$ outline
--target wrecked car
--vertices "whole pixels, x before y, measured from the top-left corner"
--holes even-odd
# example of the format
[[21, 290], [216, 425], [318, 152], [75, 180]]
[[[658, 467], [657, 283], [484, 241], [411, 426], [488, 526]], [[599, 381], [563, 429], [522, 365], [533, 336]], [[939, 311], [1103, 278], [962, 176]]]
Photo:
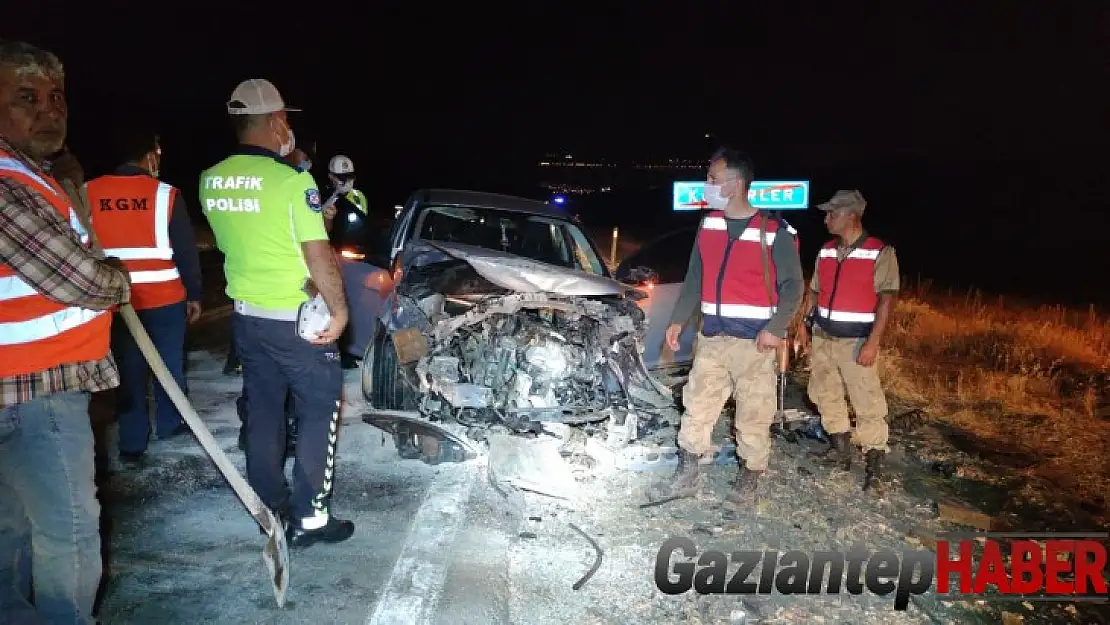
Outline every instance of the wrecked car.
[[631, 285], [613, 280], [588, 237], [574, 221], [550, 204], [515, 197], [460, 191], [422, 191], [412, 197], [392, 230], [390, 275], [363, 281], [388, 280], [388, 287], [378, 290], [381, 297], [361, 365], [363, 392], [371, 408], [366, 421], [393, 434], [400, 455], [432, 462], [468, 459], [478, 453], [478, 444], [493, 432], [530, 436], [553, 430], [573, 430], [576, 437], [596, 437], [610, 447], [620, 447], [658, 430], [678, 418], [671, 390], [653, 377], [643, 359], [646, 316], [637, 301], [646, 295]]

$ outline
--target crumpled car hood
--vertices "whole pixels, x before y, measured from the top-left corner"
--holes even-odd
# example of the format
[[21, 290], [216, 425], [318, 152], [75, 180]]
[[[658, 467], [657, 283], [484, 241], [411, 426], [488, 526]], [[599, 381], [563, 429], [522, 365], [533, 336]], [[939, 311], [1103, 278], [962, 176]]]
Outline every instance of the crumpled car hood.
[[419, 240], [412, 242], [410, 251], [417, 254], [423, 251], [437, 250], [447, 255], [466, 262], [485, 279], [497, 286], [520, 293], [550, 293], [571, 296], [599, 296], [627, 294], [633, 288], [608, 278], [591, 274], [578, 270], [561, 267], [494, 250], [469, 245], [435, 241]]

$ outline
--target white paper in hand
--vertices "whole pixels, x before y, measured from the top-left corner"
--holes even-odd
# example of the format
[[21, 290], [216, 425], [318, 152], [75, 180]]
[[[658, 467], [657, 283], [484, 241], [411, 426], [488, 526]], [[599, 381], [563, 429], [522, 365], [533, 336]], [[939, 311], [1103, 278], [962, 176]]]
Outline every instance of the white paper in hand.
[[314, 298], [301, 304], [298, 314], [297, 325], [297, 332], [300, 337], [307, 341], [317, 340], [319, 334], [327, 327], [331, 319], [330, 312], [322, 296], [318, 293]]

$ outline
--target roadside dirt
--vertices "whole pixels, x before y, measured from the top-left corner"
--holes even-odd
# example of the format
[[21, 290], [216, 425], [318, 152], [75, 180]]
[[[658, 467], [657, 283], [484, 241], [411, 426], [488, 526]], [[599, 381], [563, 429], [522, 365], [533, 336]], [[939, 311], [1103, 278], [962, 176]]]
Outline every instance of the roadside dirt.
[[[807, 456], [825, 445], [809, 437], [792, 442], [776, 437], [771, 468], [763, 485], [758, 508], [739, 515], [719, 507], [737, 474], [734, 460], [710, 465], [701, 497], [695, 500], [681, 500], [641, 509], [649, 484], [670, 474], [670, 469], [642, 473], [590, 470], [576, 471], [581, 500], [591, 503], [574, 510], [550, 498], [526, 493], [528, 515], [540, 520], [521, 524], [527, 528], [512, 553], [521, 570], [516, 582], [529, 601], [551, 600], [551, 623], [726, 623], [1110, 623], [1110, 612], [1105, 604], [1074, 603], [990, 602], [961, 603], [937, 601], [934, 589], [914, 598], [906, 611], [894, 611], [894, 595], [880, 596], [873, 593], [826, 595], [700, 595], [692, 591], [676, 596], [665, 595], [654, 586], [655, 557], [668, 537], [689, 537], [701, 553], [713, 549], [725, 552], [777, 548], [780, 552], [846, 550], [859, 543], [869, 550], [935, 550], [938, 533], [977, 530], [971, 524], [989, 521], [991, 530], [1030, 531], [1056, 529], [1096, 531], [1101, 527], [1081, 523], [1048, 522], [1054, 508], [1015, 503], [1016, 495], [974, 477], [1005, 470], [1007, 464], [1033, 461], [1011, 450], [996, 447], [991, 454], [941, 427], [913, 408], [895, 404], [885, 489], [877, 493], [862, 493], [863, 463], [858, 451], [850, 474], [822, 469]], [[572, 593], [544, 593], [540, 583], [566, 583], [571, 570], [586, 573], [594, 559], [594, 549], [567, 524], [574, 523], [597, 541], [605, 555], [600, 569], [584, 588]], [[730, 415], [723, 415], [714, 435], [716, 443], [730, 443]], [[802, 406], [802, 388], [795, 379], [790, 388], [786, 407]], [[530, 614], [546, 612], [532, 607]]]

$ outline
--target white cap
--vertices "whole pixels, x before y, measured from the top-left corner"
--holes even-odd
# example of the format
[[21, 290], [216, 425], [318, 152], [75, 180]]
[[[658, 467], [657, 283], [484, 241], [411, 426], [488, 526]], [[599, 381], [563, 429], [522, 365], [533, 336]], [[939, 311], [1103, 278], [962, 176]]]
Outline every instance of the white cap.
[[337, 155], [332, 158], [329, 163], [329, 172], [336, 175], [351, 174], [355, 171], [353, 163], [350, 158], [342, 155]]
[[254, 78], [243, 81], [236, 87], [227, 103], [228, 114], [266, 114], [281, 111], [298, 111], [302, 109], [286, 107], [284, 101], [275, 86], [269, 81], [265, 79]]

